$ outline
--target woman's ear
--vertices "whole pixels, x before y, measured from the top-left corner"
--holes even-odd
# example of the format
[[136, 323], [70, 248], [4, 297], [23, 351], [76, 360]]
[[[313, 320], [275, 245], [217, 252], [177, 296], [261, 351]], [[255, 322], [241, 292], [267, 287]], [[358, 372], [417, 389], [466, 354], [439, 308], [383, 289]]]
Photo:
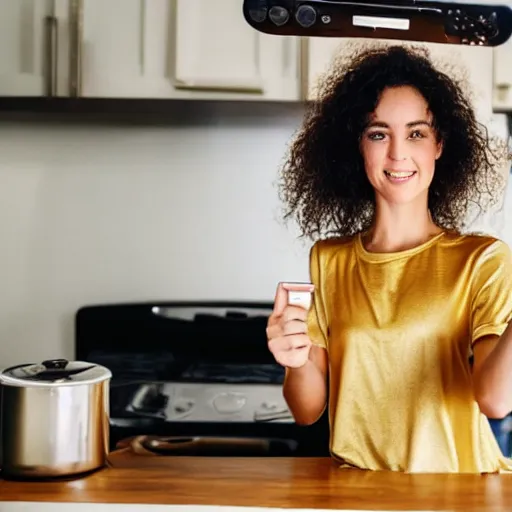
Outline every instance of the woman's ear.
[[444, 146], [444, 144], [442, 140], [441, 140], [437, 143], [437, 147], [436, 158], [434, 159], [438, 160], [440, 157], [442, 153]]

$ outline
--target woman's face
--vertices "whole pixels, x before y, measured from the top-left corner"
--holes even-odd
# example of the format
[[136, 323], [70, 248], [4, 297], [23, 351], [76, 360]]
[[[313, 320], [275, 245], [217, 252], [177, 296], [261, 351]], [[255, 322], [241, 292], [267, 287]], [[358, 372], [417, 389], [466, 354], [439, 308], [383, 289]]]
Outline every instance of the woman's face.
[[428, 110], [428, 103], [417, 90], [409, 86], [403, 86], [385, 89], [366, 129], [362, 134], [361, 149], [367, 175], [375, 191], [378, 201], [382, 199], [391, 204], [401, 204], [419, 200], [427, 201], [429, 187], [433, 178], [436, 160], [441, 156], [442, 145], [437, 141], [435, 132], [432, 126], [432, 116]]

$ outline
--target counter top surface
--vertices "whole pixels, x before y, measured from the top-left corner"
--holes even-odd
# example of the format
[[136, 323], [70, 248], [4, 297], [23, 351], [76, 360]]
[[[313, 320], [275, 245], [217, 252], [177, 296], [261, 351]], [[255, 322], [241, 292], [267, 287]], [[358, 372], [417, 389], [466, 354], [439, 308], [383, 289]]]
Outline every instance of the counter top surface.
[[[400, 511], [510, 511], [512, 507], [512, 475], [464, 475], [408, 474], [340, 469], [335, 462], [327, 458], [233, 458], [138, 456], [127, 450], [112, 453], [109, 466], [85, 477], [66, 481], [24, 482], [0, 480], [0, 512], [30, 510], [24, 505], [8, 507], [7, 502], [45, 502], [114, 504], [209, 505], [208, 510], [226, 512], [234, 509], [215, 506], [238, 507], [257, 507], [293, 509]], [[114, 510], [111, 506], [99, 505], [86, 510]], [[168, 510], [184, 510], [180, 507], [164, 507]], [[127, 506], [121, 510], [133, 510]], [[41, 505], [38, 510], [47, 510]], [[200, 507], [189, 509], [200, 511]]]

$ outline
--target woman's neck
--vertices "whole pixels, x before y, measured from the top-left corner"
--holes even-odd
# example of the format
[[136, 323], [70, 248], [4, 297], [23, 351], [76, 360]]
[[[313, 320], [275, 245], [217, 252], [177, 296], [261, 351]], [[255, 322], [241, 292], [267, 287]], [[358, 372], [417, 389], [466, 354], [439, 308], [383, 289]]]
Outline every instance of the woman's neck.
[[381, 204], [377, 203], [374, 221], [370, 229], [363, 237], [363, 242], [367, 250], [371, 252], [396, 252], [413, 248], [424, 243], [441, 232], [441, 228], [435, 224], [426, 205], [419, 206], [413, 203], [398, 205]]

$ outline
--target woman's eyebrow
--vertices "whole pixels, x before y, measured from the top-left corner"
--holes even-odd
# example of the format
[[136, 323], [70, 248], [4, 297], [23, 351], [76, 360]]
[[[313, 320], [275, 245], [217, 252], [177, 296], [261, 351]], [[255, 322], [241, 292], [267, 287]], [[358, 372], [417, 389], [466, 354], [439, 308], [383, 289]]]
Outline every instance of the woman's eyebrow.
[[[372, 121], [374, 122], [370, 122], [367, 126], [367, 130], [369, 128], [389, 128], [388, 124], [382, 121]], [[425, 120], [416, 120], [406, 124], [407, 127], [412, 127], [420, 125], [431, 127], [432, 125], [429, 121]]]

